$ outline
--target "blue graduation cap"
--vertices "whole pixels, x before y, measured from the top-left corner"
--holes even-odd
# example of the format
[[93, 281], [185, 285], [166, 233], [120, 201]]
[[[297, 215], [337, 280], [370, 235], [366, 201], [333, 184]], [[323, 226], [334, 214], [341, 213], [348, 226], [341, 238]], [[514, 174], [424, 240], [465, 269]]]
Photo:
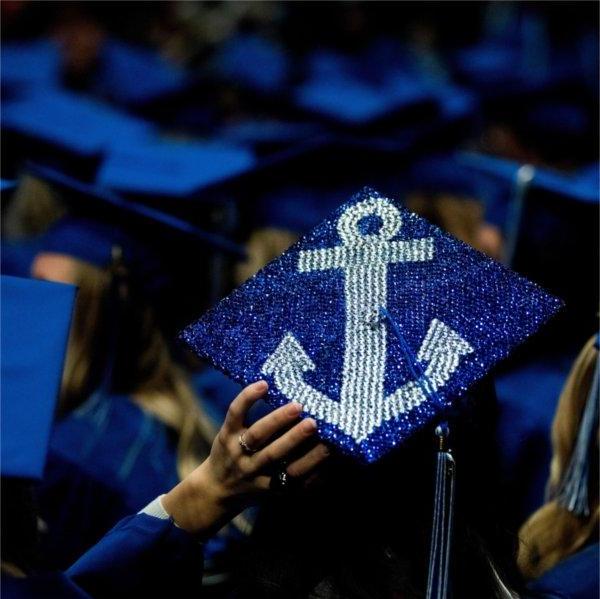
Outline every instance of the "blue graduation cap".
[[5, 276], [0, 278], [2, 360], [0, 365], [2, 400], [0, 404], [1, 450], [1, 475], [37, 479], [42, 478], [55, 406], [60, 388], [64, 361], [76, 288], [70, 285]]
[[189, 347], [242, 385], [265, 377], [270, 384], [267, 401], [274, 406], [297, 400], [304, 406], [304, 414], [316, 419], [320, 436], [347, 454], [372, 463], [427, 424], [443, 416], [465, 391], [561, 308], [561, 301], [534, 285], [374, 191], [365, 188], [283, 254], [180, 334]]
[[257, 164], [252, 151], [242, 146], [217, 141], [185, 143], [148, 139], [114, 146], [107, 154], [98, 171], [96, 181], [101, 186], [121, 192], [145, 195], [184, 197], [191, 195], [202, 188], [217, 184], [250, 171]]
[[317, 123], [303, 122], [296, 122], [272, 119], [252, 118], [226, 125], [217, 135], [226, 142], [257, 147], [263, 146], [284, 145], [301, 142], [322, 132], [322, 128]]
[[62, 66], [61, 52], [57, 43], [47, 38], [32, 40], [6, 42], [2, 43], [0, 57], [0, 81], [1, 85], [11, 91], [21, 92], [31, 87], [41, 87], [46, 88], [58, 86], [60, 81]]
[[298, 107], [341, 124], [354, 126], [371, 124], [376, 121], [396, 115], [400, 111], [431, 104], [432, 100], [429, 90], [415, 78], [397, 75], [384, 82], [374, 83], [350, 76], [330, 78], [326, 77], [318, 77], [310, 78], [293, 92], [293, 103]]
[[30, 139], [47, 144], [52, 148], [65, 150], [83, 157], [92, 157], [115, 145], [119, 145], [129, 140], [147, 136], [154, 130], [153, 126], [149, 123], [121, 112], [97, 101], [73, 93], [51, 89], [37, 89], [18, 99], [3, 104], [2, 128], [16, 133]]
[[222, 45], [217, 53], [213, 58], [213, 68], [218, 76], [256, 93], [266, 94], [281, 93], [285, 89], [290, 73], [290, 61], [283, 49], [276, 43], [259, 35], [242, 33], [233, 37]]
[[63, 252], [100, 266], [105, 266], [110, 263], [113, 244], [121, 245], [125, 251], [130, 247], [133, 256], [146, 254], [134, 241], [137, 237], [145, 240], [144, 248], [154, 247], [157, 233], [165, 242], [183, 239], [241, 257], [245, 257], [244, 249], [226, 237], [199, 228], [187, 221], [147, 205], [127, 200], [105, 188], [80, 181], [53, 168], [31, 164], [28, 171], [70, 194], [65, 198], [69, 204], [71, 216], [61, 219], [45, 237], [44, 248], [59, 251], [63, 247]]
[[156, 52], [142, 47], [138, 47], [117, 39], [109, 39], [103, 44], [99, 61], [99, 67], [94, 79], [94, 89], [96, 93], [110, 98], [116, 102], [129, 105], [137, 105], [153, 101], [162, 96], [182, 91], [188, 83], [188, 78], [184, 69], [162, 57]]
[[567, 309], [554, 325], [552, 333], [555, 342], [564, 347], [568, 342], [577, 344], [597, 323], [598, 254], [597, 249], [598, 227], [597, 211], [600, 200], [600, 189], [598, 177], [598, 165], [590, 165], [569, 174], [479, 154], [465, 153], [459, 155], [459, 162], [472, 170], [504, 185], [508, 192], [493, 208], [497, 221], [504, 228], [505, 242], [505, 263], [559, 295], [565, 301]]
[[[597, 165], [588, 165], [579, 173], [567, 174], [545, 168], [535, 167], [531, 172], [531, 177], [529, 183], [532, 187], [558, 195], [564, 196], [576, 202], [589, 203], [593, 204], [598, 202], [600, 198], [600, 192], [597, 175], [598, 169]], [[517, 162], [488, 155], [471, 152], [464, 152], [457, 156], [460, 163], [477, 172], [510, 184], [515, 182], [523, 165]]]
[[0, 179], [0, 192], [9, 192], [15, 189], [17, 185], [16, 181], [8, 179]]

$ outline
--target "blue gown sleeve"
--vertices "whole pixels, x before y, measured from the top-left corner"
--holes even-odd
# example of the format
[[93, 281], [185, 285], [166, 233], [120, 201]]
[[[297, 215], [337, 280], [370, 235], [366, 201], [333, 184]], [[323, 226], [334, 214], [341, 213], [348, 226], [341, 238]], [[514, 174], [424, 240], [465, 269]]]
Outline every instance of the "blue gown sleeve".
[[600, 585], [598, 563], [600, 558], [599, 545], [595, 543], [564, 560], [539, 578], [529, 584], [529, 590], [534, 598], [541, 597], [549, 599], [597, 599], [600, 591]]
[[192, 536], [175, 526], [171, 520], [165, 520], [144, 514], [139, 514], [123, 519], [94, 546], [81, 557], [65, 573], [75, 584], [93, 597], [144, 596], [187, 597], [200, 595], [201, 591], [203, 567], [203, 553], [201, 544]]

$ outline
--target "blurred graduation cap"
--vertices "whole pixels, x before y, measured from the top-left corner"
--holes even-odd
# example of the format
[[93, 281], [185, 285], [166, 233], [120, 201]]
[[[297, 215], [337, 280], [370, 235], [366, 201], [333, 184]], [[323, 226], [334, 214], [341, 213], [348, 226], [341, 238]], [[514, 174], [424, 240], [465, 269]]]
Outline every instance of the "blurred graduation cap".
[[29, 279], [2, 276], [0, 280], [2, 361], [0, 366], [2, 399], [1, 406], [1, 475], [39, 480], [43, 475], [49, 438], [57, 399], [60, 389], [64, 359], [67, 347], [71, 317], [76, 293], [75, 286]]
[[309, 122], [296, 122], [288, 120], [256, 118], [250, 118], [229, 124], [220, 129], [217, 134], [220, 139], [229, 143], [240, 144], [253, 147], [257, 151], [268, 151], [298, 143], [321, 134], [323, 130], [318, 124]]
[[[149, 206], [124, 199], [119, 195], [105, 188], [80, 181], [52, 168], [34, 164], [29, 164], [28, 171], [68, 193], [65, 198], [69, 205], [70, 213], [77, 216], [91, 216], [103, 224], [108, 223], [108, 228], [98, 226], [98, 242], [101, 236], [108, 236], [107, 241], [111, 241], [110, 230], [115, 224], [125, 228], [128, 234], [141, 234], [148, 241], [153, 240], [152, 246], [156, 240], [155, 234], [160, 232], [163, 240], [165, 233], [173, 241], [183, 238], [189, 241], [241, 257], [245, 255], [243, 248], [225, 237], [201, 229], [172, 215]], [[101, 252], [95, 256], [96, 247], [86, 248], [83, 240], [81, 252], [89, 251], [90, 261], [97, 263], [110, 255], [105, 243], [103, 248], [100, 243], [96, 246]], [[124, 233], [116, 228], [112, 236], [117, 242]], [[73, 237], [74, 244], [79, 242]]]
[[264, 37], [250, 33], [240, 33], [222, 44], [212, 60], [212, 68], [217, 76], [257, 94], [280, 94], [284, 92], [290, 76], [290, 61], [283, 48], [275, 42]]
[[61, 71], [61, 56], [58, 44], [47, 38], [32, 40], [5, 42], [1, 44], [0, 61], [0, 82], [3, 89], [3, 93], [8, 92], [9, 95], [22, 92], [32, 87], [47, 88], [57, 87], [60, 83]]
[[185, 70], [177, 65], [161, 56], [155, 51], [112, 38], [103, 43], [100, 54], [98, 68], [94, 75], [93, 90], [98, 94], [124, 105], [135, 106], [155, 101], [160, 97], [183, 91], [189, 83], [189, 79]]
[[180, 142], [152, 139], [144, 139], [112, 147], [107, 153], [97, 173], [96, 181], [98, 185], [124, 193], [154, 196], [189, 197], [206, 187], [219, 184], [252, 170], [256, 165], [256, 160], [251, 150], [245, 147], [218, 141], [196, 142]]
[[[104, 268], [112, 263], [114, 245], [122, 250], [122, 257], [129, 269], [129, 275], [159, 312], [167, 327], [176, 326], [179, 319], [198, 302], [207, 304], [207, 295], [218, 282], [213, 282], [212, 268], [224, 267], [218, 260], [214, 265], [212, 257], [216, 255], [238, 258], [245, 257], [245, 250], [225, 236], [202, 229], [181, 218], [147, 205], [125, 199], [110, 190], [80, 181], [52, 168], [30, 164], [29, 171], [63, 192], [61, 196], [68, 208], [68, 215], [60, 220], [43, 236], [41, 250], [67, 254]], [[190, 262], [193, 258], [194, 272], [192, 277]]]
[[[3, 106], [2, 130], [12, 134], [20, 143], [19, 152], [30, 158], [43, 156], [45, 159], [56, 160], [57, 154], [81, 160], [97, 159], [100, 154], [112, 146], [122, 144], [130, 140], [148, 136], [154, 129], [150, 123], [121, 112], [104, 104], [81, 95], [55, 89], [36, 89], [20, 98], [7, 102]], [[4, 143], [14, 151], [11, 139]]]
[[16, 187], [17, 186], [17, 182], [13, 180], [5, 179], [0, 179], [0, 192], [4, 193], [13, 191]]
[[397, 74], [379, 83], [375, 83], [349, 76], [325, 77], [319, 76], [311, 77], [293, 91], [293, 101], [295, 106], [334, 123], [349, 126], [370, 126], [385, 120], [390, 120], [402, 113], [416, 109], [433, 111], [436, 105], [427, 87], [414, 78]]
[[556, 326], [560, 325], [565, 330], [555, 332], [555, 338], [578, 343], [596, 326], [598, 279], [598, 255], [597, 251], [598, 225], [597, 213], [600, 196], [597, 165], [589, 165], [581, 171], [567, 174], [480, 154], [464, 153], [459, 158], [462, 164], [503, 184], [510, 190], [506, 203], [502, 206], [505, 237], [505, 260], [516, 269], [565, 299], [567, 309]]

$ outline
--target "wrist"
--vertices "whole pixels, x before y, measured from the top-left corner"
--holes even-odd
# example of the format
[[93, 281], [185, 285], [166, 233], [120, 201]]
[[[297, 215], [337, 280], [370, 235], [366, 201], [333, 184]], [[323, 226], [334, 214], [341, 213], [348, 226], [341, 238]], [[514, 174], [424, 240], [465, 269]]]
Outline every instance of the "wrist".
[[218, 530], [228, 520], [227, 497], [224, 489], [211, 475], [209, 457], [206, 461], [162, 498], [164, 508], [178, 526], [186, 531], [202, 537], [207, 537]]

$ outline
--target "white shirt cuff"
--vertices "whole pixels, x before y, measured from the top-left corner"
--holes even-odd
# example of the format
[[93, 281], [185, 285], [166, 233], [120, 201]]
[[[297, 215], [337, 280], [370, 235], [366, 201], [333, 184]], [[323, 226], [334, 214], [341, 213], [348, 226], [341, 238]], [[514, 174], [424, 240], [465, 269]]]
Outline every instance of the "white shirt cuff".
[[162, 503], [162, 499], [165, 495], [160, 495], [141, 510], [140, 510], [139, 514], [144, 514], [164, 520], [170, 519], [170, 515], [165, 510]]

